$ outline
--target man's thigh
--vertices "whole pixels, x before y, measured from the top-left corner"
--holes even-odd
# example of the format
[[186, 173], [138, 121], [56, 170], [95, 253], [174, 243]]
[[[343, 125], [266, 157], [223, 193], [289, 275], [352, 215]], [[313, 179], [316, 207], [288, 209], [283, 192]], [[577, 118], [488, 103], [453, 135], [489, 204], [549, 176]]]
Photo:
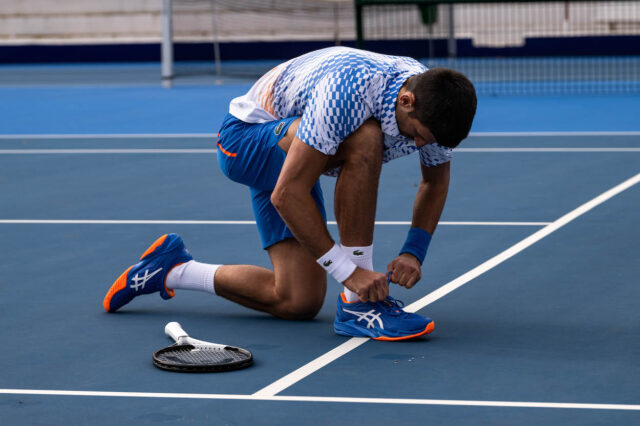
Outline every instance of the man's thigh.
[[[250, 188], [253, 209], [260, 235], [263, 247], [266, 249], [281, 241], [294, 238], [292, 233], [283, 220], [271, 202], [272, 190], [263, 190], [255, 188]], [[326, 223], [326, 211], [324, 205], [323, 193], [319, 182], [317, 182], [312, 189], [311, 194], [323, 218]]]
[[[253, 124], [243, 122], [228, 114], [223, 122], [218, 143], [218, 160], [222, 169], [226, 176], [235, 181], [250, 187], [253, 209], [263, 246], [266, 249], [283, 240], [295, 238], [282, 219], [270, 200], [272, 193], [286, 158], [285, 148], [279, 146], [279, 142], [290, 140], [295, 132], [299, 118], [294, 117], [272, 122]], [[322, 216], [327, 220], [322, 191], [319, 182], [313, 188], [311, 193]], [[287, 132], [291, 126], [291, 132]]]
[[286, 157], [285, 151], [277, 144], [287, 133], [289, 126], [299, 118], [294, 117], [263, 123], [246, 123], [228, 114], [222, 124], [218, 141], [218, 161], [224, 174], [232, 180], [250, 187], [263, 190], [272, 190], [275, 186]]

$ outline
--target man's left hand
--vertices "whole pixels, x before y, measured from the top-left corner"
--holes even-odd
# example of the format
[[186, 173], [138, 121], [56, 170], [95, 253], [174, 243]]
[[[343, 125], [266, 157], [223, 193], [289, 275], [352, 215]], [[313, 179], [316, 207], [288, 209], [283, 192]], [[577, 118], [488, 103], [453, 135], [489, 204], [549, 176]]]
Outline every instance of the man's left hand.
[[421, 265], [416, 257], [408, 253], [403, 253], [394, 259], [387, 267], [387, 274], [391, 271], [390, 282], [396, 283], [407, 288], [412, 288], [421, 278]]

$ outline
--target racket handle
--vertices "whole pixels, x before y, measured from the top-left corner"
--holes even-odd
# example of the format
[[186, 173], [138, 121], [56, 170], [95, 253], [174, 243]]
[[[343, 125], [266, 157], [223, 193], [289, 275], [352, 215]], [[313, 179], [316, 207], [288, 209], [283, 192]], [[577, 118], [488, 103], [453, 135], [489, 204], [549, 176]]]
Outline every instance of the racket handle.
[[169, 322], [165, 327], [165, 333], [170, 337], [176, 342], [183, 338], [188, 337], [188, 334], [182, 329], [181, 325], [177, 322]]

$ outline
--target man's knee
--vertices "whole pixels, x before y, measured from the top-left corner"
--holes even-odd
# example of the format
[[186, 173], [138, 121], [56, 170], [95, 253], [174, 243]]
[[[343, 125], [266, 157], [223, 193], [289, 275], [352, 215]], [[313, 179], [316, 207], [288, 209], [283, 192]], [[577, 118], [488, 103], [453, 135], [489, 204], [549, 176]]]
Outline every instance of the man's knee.
[[290, 276], [287, 283], [280, 282], [276, 291], [279, 295], [278, 316], [285, 319], [294, 320], [311, 320], [317, 315], [323, 305], [326, 293], [326, 273], [315, 271], [306, 273], [298, 271], [295, 275], [295, 279]]
[[310, 298], [303, 300], [288, 300], [283, 302], [279, 307], [277, 316], [289, 320], [293, 320], [306, 321], [314, 319], [319, 312], [323, 304], [323, 299], [310, 297]]
[[326, 273], [317, 263], [310, 253], [305, 250], [298, 241], [293, 238], [288, 238], [270, 246], [268, 250], [274, 269], [274, 307], [273, 314], [282, 318], [296, 320], [309, 320], [314, 318], [321, 308], [326, 294], [327, 278]]

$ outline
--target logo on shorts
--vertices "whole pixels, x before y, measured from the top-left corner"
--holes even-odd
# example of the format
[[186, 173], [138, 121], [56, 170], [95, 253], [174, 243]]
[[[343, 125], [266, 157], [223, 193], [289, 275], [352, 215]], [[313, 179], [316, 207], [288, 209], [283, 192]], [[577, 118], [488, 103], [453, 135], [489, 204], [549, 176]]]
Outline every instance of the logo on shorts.
[[280, 122], [275, 129], [274, 132], [276, 136], [279, 136], [282, 131], [283, 128], [285, 124], [285, 122]]
[[330, 260], [328, 260], [323, 263], [324, 267], [326, 267], [330, 266], [333, 262]]

